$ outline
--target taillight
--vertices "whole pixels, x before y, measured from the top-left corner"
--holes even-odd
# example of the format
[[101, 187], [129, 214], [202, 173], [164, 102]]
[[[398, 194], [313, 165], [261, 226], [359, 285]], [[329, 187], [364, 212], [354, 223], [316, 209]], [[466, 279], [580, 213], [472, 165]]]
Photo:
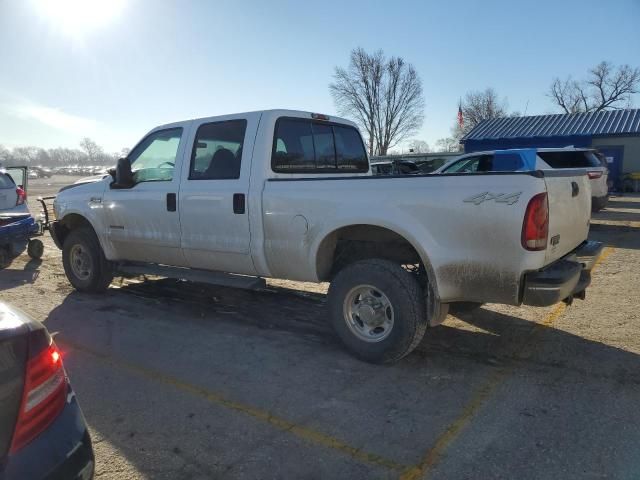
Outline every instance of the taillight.
[[588, 175], [589, 179], [597, 179], [602, 177], [603, 173], [602, 171], [588, 171]]
[[23, 188], [17, 187], [16, 190], [17, 198], [16, 202], [16, 206], [24, 204], [27, 198], [26, 193]]
[[549, 215], [547, 193], [541, 193], [534, 196], [529, 202], [526, 211], [523, 224], [521, 240], [522, 245], [526, 250], [535, 251], [545, 250], [547, 246]]
[[26, 375], [22, 399], [12, 441], [10, 452], [13, 453], [19, 450], [31, 441], [48, 427], [63, 410], [66, 399], [67, 383], [60, 353], [53, 342], [41, 352], [27, 362]]

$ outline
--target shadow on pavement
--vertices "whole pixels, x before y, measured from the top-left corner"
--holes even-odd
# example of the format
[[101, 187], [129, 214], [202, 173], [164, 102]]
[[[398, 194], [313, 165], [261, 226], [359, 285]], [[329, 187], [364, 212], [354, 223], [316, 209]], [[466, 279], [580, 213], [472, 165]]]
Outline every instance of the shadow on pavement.
[[629, 226], [625, 225], [616, 225], [597, 223], [592, 223], [590, 226], [589, 239], [601, 241], [606, 245], [617, 248], [630, 249], [640, 249], [640, 227]]
[[[145, 330], [152, 331], [158, 319], [144, 314], [150, 308], [159, 308], [177, 323], [196, 321], [214, 335], [221, 321], [239, 326], [238, 331], [225, 327], [225, 342], [238, 348], [263, 334], [264, 329], [285, 330], [300, 338], [300, 342], [291, 339], [291, 353], [285, 349], [273, 361], [281, 371], [287, 371], [288, 362], [307, 334], [323, 340], [304, 344], [308, 356], [320, 358], [326, 363], [319, 372], [317, 363], [307, 362], [297, 366], [296, 375], [304, 374], [310, 379], [330, 376], [346, 365], [352, 375], [360, 373], [368, 381], [354, 386], [347, 397], [325, 399], [341, 404], [359, 401], [372, 389], [377, 392], [376, 402], [393, 402], [399, 393], [420, 388], [419, 397], [429, 399], [436, 387], [428, 382], [415, 383], [416, 377], [429, 378], [450, 370], [467, 372], [471, 376], [507, 365], [521, 367], [533, 375], [542, 375], [541, 385], [560, 381], [545, 376], [551, 368], [579, 377], [581, 382], [596, 381], [612, 382], [619, 388], [629, 385], [640, 386], [640, 357], [636, 354], [550, 327], [541, 329], [535, 343], [530, 340], [538, 327], [534, 322], [482, 308], [471, 313], [457, 315], [458, 319], [483, 331], [456, 328], [446, 324], [428, 331], [417, 351], [391, 367], [373, 367], [343, 355], [327, 355], [327, 351], [340, 347], [329, 329], [322, 295], [303, 295], [296, 291], [283, 288], [254, 292], [167, 280], [149, 280], [142, 283], [124, 284], [99, 298], [101, 306], [96, 309], [95, 297], [72, 293], [51, 313], [46, 322], [49, 329], [61, 331], [61, 338], [74, 338], [73, 326], [67, 319], [83, 316], [83, 322], [105, 323], [95, 314], [123, 310], [130, 318], [118, 322], [119, 330], [126, 326], [126, 322], [143, 322]], [[189, 451], [194, 445], [207, 444], [210, 433], [193, 433], [189, 440], [193, 445], [175, 445], [175, 440], [166, 438], [162, 455], [149, 454], [159, 446], [144, 435], [136, 434], [136, 419], [130, 412], [139, 410], [135, 393], [131, 392], [131, 405], [121, 391], [132, 387], [127, 383], [118, 386], [120, 376], [115, 372], [108, 375], [114, 397], [108, 394], [91, 396], [92, 406], [85, 411], [110, 413], [88, 415], [88, 422], [140, 470], [158, 478], [169, 478], [177, 473], [171, 468], [175, 451]], [[231, 363], [215, 351], [210, 351], [209, 363], [225, 370], [225, 378], [233, 379], [226, 386], [233, 395], [236, 379], [242, 379], [242, 388], [252, 388], [259, 397], [267, 385], [284, 381], [282, 376], [246, 376], [245, 371], [255, 367], [240, 355]], [[603, 448], [610, 449], [622, 442], [610, 428], [584, 422], [580, 412], [580, 404], [573, 404], [560, 407], [572, 410], [563, 419], [563, 428], [584, 432], [597, 430], [602, 442], [593, 442], [582, 455], [598, 455]], [[211, 475], [225, 464], [228, 452], [211, 451], [209, 456], [187, 459], [200, 474]], [[162, 337], [160, 323], [157, 332], [138, 339], [139, 344], [154, 343], [149, 350], [157, 352], [144, 360], [153, 367], [155, 356], [163, 355], [164, 341], [179, 345], [186, 339]], [[155, 401], [163, 416], [185, 417], [186, 412], [158, 397]], [[336, 422], [354, 431], [365, 428], [360, 420], [336, 417]], [[409, 422], [427, 407], [428, 402], [415, 404], [415, 409], [403, 410], [403, 417]], [[298, 395], [308, 393], [310, 399], [317, 394], [310, 384], [295, 382]], [[438, 404], [443, 415], [457, 415], [458, 401], [448, 405]], [[180, 364], [193, 356], [194, 352], [185, 347], [172, 361]], [[269, 468], [268, 464], [243, 464], [242, 457], [234, 464], [256, 469], [253, 474]], [[379, 425], [366, 425], [367, 429], [383, 428], [386, 417], [369, 417], [368, 422], [380, 421]], [[580, 458], [567, 456], [566, 468], [580, 468]], [[352, 478], [373, 478], [379, 473], [364, 469]], [[610, 407], [605, 402], [588, 407], [607, 413]], [[431, 446], [407, 443], [406, 448], [423, 451]], [[161, 417], [157, 416], [156, 430], [161, 434], [163, 427]], [[207, 365], [201, 365], [203, 382], [207, 381]], [[474, 389], [471, 381], [454, 387]], [[97, 385], [104, 380], [97, 376], [90, 381]], [[386, 438], [390, 444], [402, 439]], [[86, 345], [99, 350], [101, 345]], [[316, 414], [310, 408], [309, 418]]]

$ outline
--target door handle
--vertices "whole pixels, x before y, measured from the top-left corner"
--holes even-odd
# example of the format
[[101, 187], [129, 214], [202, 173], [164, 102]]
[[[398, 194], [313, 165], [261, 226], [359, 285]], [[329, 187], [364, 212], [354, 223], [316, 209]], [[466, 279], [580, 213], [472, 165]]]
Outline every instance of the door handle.
[[245, 194], [241, 193], [235, 193], [233, 196], [233, 210], [235, 214], [244, 214], [246, 209], [246, 207]]
[[177, 208], [177, 204], [176, 195], [175, 193], [167, 193], [166, 199], [166, 203], [167, 211], [171, 212], [175, 212]]
[[571, 183], [572, 187], [572, 197], [574, 197], [578, 196], [580, 190], [578, 185], [575, 181]]

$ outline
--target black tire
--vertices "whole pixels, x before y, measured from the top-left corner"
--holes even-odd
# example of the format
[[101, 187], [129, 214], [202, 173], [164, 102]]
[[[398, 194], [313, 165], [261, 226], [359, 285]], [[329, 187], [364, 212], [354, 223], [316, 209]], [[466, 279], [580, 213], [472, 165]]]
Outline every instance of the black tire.
[[44, 245], [42, 241], [38, 239], [33, 239], [28, 242], [27, 252], [29, 256], [33, 259], [41, 259], [43, 255], [44, 251]]
[[[106, 259], [95, 233], [90, 227], [81, 227], [71, 231], [64, 240], [62, 255], [63, 259], [63, 265], [67, 278], [76, 290], [89, 293], [97, 293], [105, 291], [113, 279], [113, 272], [110, 263]], [[80, 275], [78, 272], [79, 267], [72, 267], [71, 262], [71, 253], [74, 248], [80, 248], [88, 263], [81, 268], [86, 275]]]
[[[357, 357], [370, 363], [392, 363], [407, 355], [420, 343], [428, 326], [428, 322], [424, 291], [415, 277], [400, 266], [388, 260], [376, 259], [367, 259], [347, 265], [336, 275], [329, 288], [328, 301], [333, 328], [346, 347]], [[358, 337], [347, 323], [346, 304], [352, 291], [361, 286], [370, 286], [382, 291], [392, 307], [393, 324], [386, 337], [378, 341], [367, 341]]]
[[454, 302], [450, 304], [451, 313], [469, 313], [475, 311], [480, 308], [484, 305], [484, 303], [476, 302]]

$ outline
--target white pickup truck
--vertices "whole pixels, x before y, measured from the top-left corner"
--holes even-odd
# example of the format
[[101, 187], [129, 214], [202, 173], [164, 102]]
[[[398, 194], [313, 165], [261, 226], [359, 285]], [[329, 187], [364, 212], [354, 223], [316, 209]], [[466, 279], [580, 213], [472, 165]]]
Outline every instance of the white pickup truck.
[[94, 182], [65, 187], [54, 202], [56, 220], [49, 229], [62, 252], [66, 276], [76, 289], [87, 292], [105, 291], [115, 274], [149, 273], [208, 282], [255, 286], [266, 277], [315, 282], [331, 282], [327, 301], [333, 327], [346, 346], [360, 358], [374, 362], [392, 362], [409, 353], [419, 343], [428, 327], [442, 323], [452, 302], [545, 305], [584, 296], [591, 269], [603, 246], [588, 240], [591, 193], [585, 170], [465, 173], [373, 177], [362, 140], [354, 124], [344, 119], [299, 111], [271, 110], [184, 121], [153, 128], [111, 174]]

